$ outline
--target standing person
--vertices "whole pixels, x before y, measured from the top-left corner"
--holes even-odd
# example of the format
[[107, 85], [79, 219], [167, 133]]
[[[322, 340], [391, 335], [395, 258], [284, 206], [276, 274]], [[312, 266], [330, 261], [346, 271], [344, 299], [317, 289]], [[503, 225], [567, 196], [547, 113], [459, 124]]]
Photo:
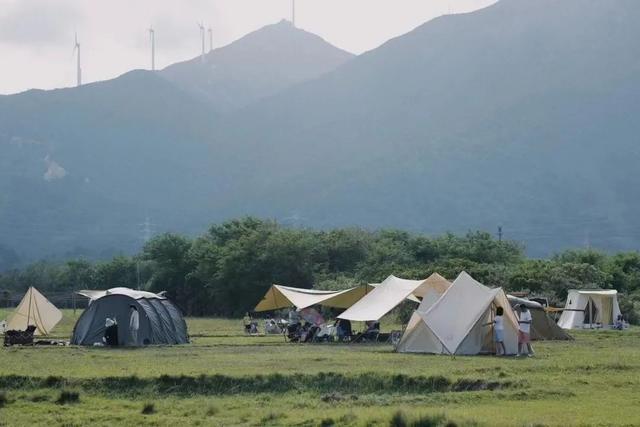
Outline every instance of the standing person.
[[530, 312], [524, 303], [519, 305], [520, 311], [518, 318], [519, 325], [518, 342], [518, 356], [523, 355], [523, 350], [525, 347], [527, 351], [526, 354], [528, 357], [532, 357], [534, 353], [533, 349], [530, 343], [530, 328], [532, 321], [532, 317]]
[[[506, 349], [504, 343], [504, 319], [503, 317], [504, 311], [502, 307], [497, 307], [495, 317], [493, 321], [486, 324], [484, 326], [490, 325], [494, 325], [494, 338], [496, 345], [496, 356], [502, 356], [506, 355]], [[502, 352], [499, 351], [502, 350]]]
[[130, 305], [130, 321], [129, 325], [131, 338], [131, 342], [133, 346], [137, 346], [138, 344], [139, 317], [139, 314], [136, 305]]

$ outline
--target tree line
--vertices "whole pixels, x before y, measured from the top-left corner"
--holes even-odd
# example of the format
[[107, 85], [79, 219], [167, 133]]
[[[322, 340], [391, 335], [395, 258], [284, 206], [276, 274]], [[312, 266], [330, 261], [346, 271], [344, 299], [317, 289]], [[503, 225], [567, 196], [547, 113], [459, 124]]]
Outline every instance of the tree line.
[[195, 238], [170, 233], [159, 235], [147, 242], [138, 254], [131, 256], [117, 256], [108, 261], [94, 262], [78, 259], [61, 262], [36, 262], [25, 267], [0, 273], [0, 289], [20, 292], [33, 285], [45, 293], [86, 289], [106, 289], [119, 286], [145, 289], [155, 292], [164, 291], [187, 315], [239, 316], [254, 307], [272, 283], [304, 288], [341, 289], [366, 283], [380, 282], [390, 274], [405, 278], [421, 279], [436, 271], [452, 281], [462, 269], [487, 286], [501, 286], [507, 291], [528, 291], [530, 295], [545, 296], [558, 305], [563, 303], [569, 289], [612, 288], [621, 292], [621, 308], [631, 322], [638, 322], [640, 311], [640, 252], [610, 254], [590, 249], [568, 250], [547, 259], [527, 259], [522, 246], [514, 242], [497, 240], [487, 232], [471, 232], [462, 236], [449, 234], [433, 237], [392, 229], [372, 231], [356, 228], [344, 228], [325, 231], [284, 227], [273, 221], [247, 217], [211, 226], [207, 232]]

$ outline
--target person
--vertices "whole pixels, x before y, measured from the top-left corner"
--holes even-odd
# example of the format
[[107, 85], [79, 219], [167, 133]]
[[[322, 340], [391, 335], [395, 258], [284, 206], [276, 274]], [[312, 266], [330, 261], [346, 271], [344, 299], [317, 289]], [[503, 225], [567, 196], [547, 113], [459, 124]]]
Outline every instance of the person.
[[129, 326], [131, 338], [131, 344], [136, 347], [138, 344], [139, 318], [139, 314], [136, 305], [130, 305], [130, 319]]
[[380, 330], [380, 323], [375, 320], [365, 321], [366, 329], [363, 335], [364, 335], [364, 339], [369, 340], [376, 340], [379, 334]]
[[[493, 321], [488, 323], [487, 325], [494, 325], [494, 338], [496, 345], [496, 356], [502, 356], [506, 355], [506, 349], [504, 343], [504, 316], [503, 318], [504, 311], [502, 307], [497, 307], [495, 317]], [[502, 352], [499, 351], [502, 350]]]
[[624, 328], [624, 319], [622, 314], [619, 314], [616, 319], [615, 323], [614, 324], [614, 329], [619, 330], [623, 330]]
[[336, 333], [339, 341], [344, 341], [350, 339], [353, 334], [351, 323], [349, 320], [343, 319], [338, 319], [335, 324], [336, 328]]
[[112, 319], [107, 317], [105, 321], [105, 331], [103, 341], [105, 345], [110, 346], [118, 346], [118, 328], [117, 321], [115, 317]]
[[530, 329], [532, 321], [532, 317], [530, 312], [525, 304], [520, 304], [519, 307], [518, 324], [519, 322], [518, 341], [518, 356], [522, 355], [524, 354], [523, 349], [526, 349], [526, 354], [528, 357], [532, 357], [534, 353], [533, 349], [530, 342]]

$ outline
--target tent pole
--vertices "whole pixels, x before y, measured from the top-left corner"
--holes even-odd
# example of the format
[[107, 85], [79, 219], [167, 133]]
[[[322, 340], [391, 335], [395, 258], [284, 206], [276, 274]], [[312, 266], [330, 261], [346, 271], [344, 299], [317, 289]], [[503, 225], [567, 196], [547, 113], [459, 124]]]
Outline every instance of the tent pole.
[[29, 326], [31, 310], [32, 297], [33, 293], [32, 291], [32, 287], [29, 287], [28, 291], [29, 293], [29, 301], [28, 312], [27, 323], [26, 327], [28, 328]]

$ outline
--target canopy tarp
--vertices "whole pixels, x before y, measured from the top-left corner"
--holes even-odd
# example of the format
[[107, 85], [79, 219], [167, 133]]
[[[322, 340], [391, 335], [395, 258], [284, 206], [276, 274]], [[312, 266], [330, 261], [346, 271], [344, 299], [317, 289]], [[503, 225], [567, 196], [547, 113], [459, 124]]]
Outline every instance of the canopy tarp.
[[342, 308], [347, 308], [351, 306], [367, 294], [372, 291], [373, 287], [369, 285], [364, 285], [344, 290], [338, 291], [318, 290], [298, 288], [279, 285], [272, 285], [263, 298], [253, 310], [257, 312], [276, 310], [289, 307], [295, 307], [300, 310], [315, 305], [321, 305], [329, 307]]
[[49, 333], [62, 318], [62, 313], [35, 288], [30, 287], [18, 306], [10, 316], [7, 321], [6, 330], [16, 330], [25, 331], [30, 324], [36, 326], [35, 335], [48, 335]]
[[337, 317], [339, 318], [354, 321], [359, 321], [378, 320], [406, 299], [413, 295], [418, 297], [427, 298], [433, 303], [439, 296], [443, 294], [450, 285], [448, 281], [436, 273], [434, 273], [429, 278], [422, 280], [412, 280], [402, 279], [391, 275], [372, 291], [346, 311]]
[[76, 293], [83, 296], [88, 298], [92, 301], [103, 297], [109, 295], [122, 295], [130, 297], [134, 299], [151, 298], [157, 298], [162, 299], [166, 298], [161, 294], [165, 292], [157, 294], [151, 292], [129, 289], [131, 288], [120, 287], [117, 287], [106, 290], [81, 290]]

